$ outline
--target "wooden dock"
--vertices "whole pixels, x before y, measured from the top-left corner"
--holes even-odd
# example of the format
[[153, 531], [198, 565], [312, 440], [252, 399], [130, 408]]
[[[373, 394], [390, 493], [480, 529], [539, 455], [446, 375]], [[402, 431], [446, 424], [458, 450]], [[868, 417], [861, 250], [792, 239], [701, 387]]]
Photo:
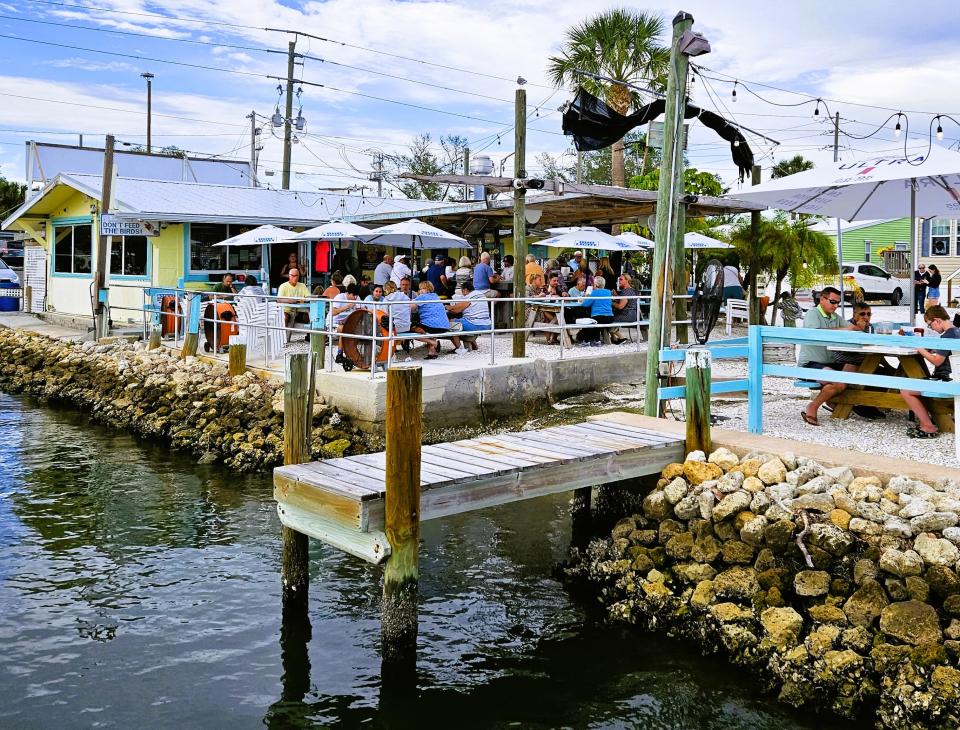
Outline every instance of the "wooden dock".
[[[527, 499], [630, 479], [659, 472], [669, 463], [684, 460], [684, 438], [668, 432], [600, 419], [573, 425], [487, 436], [422, 447], [420, 469], [420, 520], [427, 520]], [[386, 453], [375, 453], [279, 467], [274, 470], [274, 493], [282, 525], [373, 563], [382, 562], [391, 552], [384, 530]]]

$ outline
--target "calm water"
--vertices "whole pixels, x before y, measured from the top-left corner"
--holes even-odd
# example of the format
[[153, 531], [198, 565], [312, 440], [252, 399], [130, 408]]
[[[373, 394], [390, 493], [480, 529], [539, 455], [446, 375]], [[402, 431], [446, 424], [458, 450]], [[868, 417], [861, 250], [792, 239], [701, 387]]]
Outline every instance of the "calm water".
[[754, 692], [754, 681], [696, 653], [696, 648], [598, 624], [550, 576], [570, 540], [565, 498], [545, 499], [425, 524], [422, 559], [419, 675], [412, 693], [380, 685], [378, 607], [380, 570], [313, 543], [309, 637], [287, 630], [281, 650], [278, 525], [268, 476], [234, 477], [93, 424], [78, 414], [0, 394], [0, 728], [140, 727], [311, 727], [315, 726], [448, 727], [815, 728], [825, 723], [792, 715]]

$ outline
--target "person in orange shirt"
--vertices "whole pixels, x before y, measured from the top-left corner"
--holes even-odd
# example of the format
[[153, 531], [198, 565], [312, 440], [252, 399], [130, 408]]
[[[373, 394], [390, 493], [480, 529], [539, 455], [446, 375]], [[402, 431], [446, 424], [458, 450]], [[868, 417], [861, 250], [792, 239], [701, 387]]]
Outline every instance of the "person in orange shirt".
[[527, 254], [525, 259], [524, 280], [529, 282], [531, 275], [538, 274], [542, 276], [544, 275], [544, 271], [537, 262], [533, 254]]

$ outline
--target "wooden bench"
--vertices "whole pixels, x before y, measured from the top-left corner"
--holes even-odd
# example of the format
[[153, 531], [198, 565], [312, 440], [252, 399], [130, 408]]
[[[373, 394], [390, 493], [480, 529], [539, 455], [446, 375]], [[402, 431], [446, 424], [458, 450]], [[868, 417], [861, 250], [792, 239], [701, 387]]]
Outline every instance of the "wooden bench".
[[727, 300], [725, 306], [726, 328], [726, 334], [731, 336], [732, 332], [733, 320], [738, 319], [745, 323], [749, 323], [749, 313], [748, 302], [743, 299], [734, 299], [732, 298]]

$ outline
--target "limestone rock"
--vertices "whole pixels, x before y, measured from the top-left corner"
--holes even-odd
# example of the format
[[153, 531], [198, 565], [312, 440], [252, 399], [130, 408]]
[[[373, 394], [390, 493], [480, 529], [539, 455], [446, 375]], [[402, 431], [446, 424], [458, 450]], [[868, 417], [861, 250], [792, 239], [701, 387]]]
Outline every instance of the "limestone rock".
[[809, 542], [836, 557], [841, 557], [849, 552], [856, 542], [854, 537], [848, 532], [831, 523], [817, 523], [810, 527]]
[[737, 564], [748, 565], [753, 562], [754, 553], [754, 549], [748, 544], [739, 540], [730, 540], [723, 543], [721, 550], [721, 554], [723, 562], [729, 564]]
[[687, 481], [692, 485], [697, 485], [709, 480], [717, 480], [723, 473], [719, 466], [703, 461], [687, 460], [683, 466], [683, 474]]
[[705, 580], [698, 583], [690, 599], [690, 604], [693, 609], [705, 610], [713, 603], [716, 598], [716, 590], [713, 580]]
[[710, 614], [721, 623], [747, 622], [752, 620], [753, 614], [751, 610], [729, 602], [724, 602], [713, 605], [709, 610]]
[[705, 491], [698, 495], [698, 504], [701, 518], [705, 520], [711, 519], [712, 515], [712, 511], [716, 502], [716, 497], [711, 491]]
[[841, 488], [834, 488], [828, 492], [834, 500], [836, 507], [847, 512], [852, 516], [857, 515], [857, 501], [845, 490]]
[[685, 520], [689, 520], [697, 518], [701, 516], [698, 495], [689, 494], [678, 501], [674, 507], [674, 512], [678, 519]]
[[656, 520], [662, 520], [668, 517], [671, 511], [671, 506], [662, 490], [655, 490], [646, 496], [642, 503], [643, 512], [646, 517]]
[[711, 581], [715, 576], [717, 571], [711, 566], [707, 564], [697, 563], [682, 563], [674, 566], [673, 571], [676, 576], [683, 581], [690, 584], [698, 584], [703, 581]]
[[663, 490], [667, 502], [672, 506], [677, 504], [681, 499], [687, 495], [689, 489], [685, 480], [679, 477], [672, 480]]
[[[765, 513], [770, 504], [770, 499], [764, 492], [760, 491], [755, 493], [750, 504], [750, 510], [756, 514], [761, 515]], [[746, 487], [746, 481], [744, 486]]]
[[760, 589], [755, 568], [742, 566], [734, 566], [718, 574], [712, 583], [718, 598], [725, 598], [749, 601]]
[[661, 476], [669, 482], [678, 477], [683, 475], [683, 463], [671, 463], [664, 468], [661, 473]]
[[857, 511], [856, 515], [860, 518], [883, 524], [887, 515], [882, 511], [877, 503], [870, 502], [862, 500], [857, 503]]
[[849, 486], [852, 482], [854, 478], [853, 472], [848, 467], [842, 466], [825, 469], [825, 474], [831, 477], [836, 482], [845, 487]]
[[765, 461], [755, 457], [751, 457], [741, 461], [736, 468], [736, 470], [744, 474], [744, 478], [756, 477], [758, 471]]
[[854, 566], [853, 576], [855, 585], [860, 586], [867, 580], [871, 580], [876, 579], [878, 572], [877, 564], [867, 558], [857, 560]]
[[721, 543], [712, 535], [706, 535], [695, 540], [690, 555], [691, 559], [700, 563], [710, 563], [717, 559], [721, 551]]
[[859, 589], [853, 593], [843, 606], [843, 611], [852, 625], [870, 628], [873, 623], [881, 614], [883, 610], [888, 604], [888, 599], [881, 585], [873, 579], [865, 579]]
[[744, 478], [741, 472], [733, 471], [720, 477], [717, 481], [716, 489], [724, 494], [729, 494], [739, 490], [743, 486]]
[[[828, 514], [828, 517], [835, 526], [842, 530], [847, 530], [852, 516], [849, 512], [839, 508], [831, 510]], [[836, 502], [836, 498], [834, 498], [835, 504]]]
[[915, 533], [913, 526], [909, 523], [898, 517], [891, 517], [883, 524], [883, 534], [886, 535], [905, 539], [909, 539], [913, 537]]
[[799, 495], [818, 493], [826, 493], [834, 486], [834, 482], [828, 475], [823, 475], [809, 480], [796, 488]]
[[889, 604], [881, 613], [880, 622], [880, 629], [889, 636], [905, 643], [917, 646], [923, 644], [938, 642], [942, 640], [942, 633], [935, 609], [928, 604], [913, 600]]
[[908, 594], [911, 599], [924, 602], [928, 601], [930, 590], [929, 585], [921, 578], [917, 576], [909, 576], [905, 578], [906, 589]]
[[685, 463], [692, 462], [706, 462], [706, 457], [705, 453], [701, 450], [696, 450], [687, 454], [685, 458]]
[[787, 483], [781, 483], [767, 487], [766, 492], [772, 501], [777, 502], [785, 502], [792, 499], [797, 496], [797, 489], [795, 485], [791, 485]]
[[761, 613], [760, 620], [765, 631], [770, 640], [779, 650], [784, 651], [788, 648], [797, 644], [800, 633], [803, 627], [803, 617], [792, 608], [787, 607], [783, 608], [768, 608]]
[[929, 567], [924, 576], [932, 591], [935, 595], [941, 598], [960, 593], [960, 579], [952, 568], [936, 565]]
[[787, 473], [785, 465], [778, 459], [773, 459], [762, 464], [757, 472], [756, 476], [767, 485], [772, 485], [785, 481]]
[[752, 498], [749, 493], [742, 491], [738, 491], [727, 495], [712, 509], [712, 517], [715, 522], [720, 522], [734, 516], [738, 513], [749, 508]]
[[829, 573], [822, 571], [805, 570], [797, 573], [794, 578], [794, 588], [795, 592], [798, 596], [809, 597], [813, 597], [825, 595], [829, 592], [830, 582], [830, 577]]
[[832, 497], [827, 494], [815, 493], [800, 496], [792, 500], [790, 506], [793, 511], [810, 510], [828, 513], [833, 510], [836, 506]]
[[742, 541], [750, 545], [758, 547], [762, 544], [764, 533], [769, 521], [762, 515], [759, 515], [748, 521], [740, 531], [740, 536]]
[[901, 509], [899, 516], [906, 519], [911, 519], [935, 511], [934, 504], [922, 499], [912, 499]]
[[693, 536], [688, 532], [678, 532], [670, 537], [664, 547], [668, 556], [677, 560], [685, 560], [689, 558], [693, 544]]
[[860, 518], [853, 517], [850, 521], [849, 526], [849, 530], [857, 534], [873, 536], [882, 534], [882, 526], [874, 522]]
[[768, 525], [764, 532], [764, 539], [767, 544], [774, 548], [782, 548], [792, 541], [793, 535], [796, 527], [792, 520], [779, 520]]
[[955, 512], [937, 512], [933, 511], [910, 519], [910, 524], [916, 532], [933, 532], [956, 526], [960, 518]]
[[960, 527], [948, 527], [943, 530], [943, 538], [948, 539], [956, 545], [960, 546]]
[[742, 486], [744, 490], [756, 494], [762, 493], [765, 486], [761, 480], [755, 476], [745, 477]]
[[725, 447], [721, 447], [712, 452], [709, 457], [708, 461], [717, 465], [724, 471], [728, 471], [739, 464], [739, 459], [734, 453]]
[[951, 541], [936, 537], [928, 533], [923, 533], [914, 540], [914, 548], [926, 564], [947, 567], [955, 565], [960, 557], [960, 550]]
[[918, 576], [923, 573], [923, 562], [920, 555], [913, 550], [901, 551], [889, 547], [881, 554], [879, 565], [881, 570], [899, 577]]

